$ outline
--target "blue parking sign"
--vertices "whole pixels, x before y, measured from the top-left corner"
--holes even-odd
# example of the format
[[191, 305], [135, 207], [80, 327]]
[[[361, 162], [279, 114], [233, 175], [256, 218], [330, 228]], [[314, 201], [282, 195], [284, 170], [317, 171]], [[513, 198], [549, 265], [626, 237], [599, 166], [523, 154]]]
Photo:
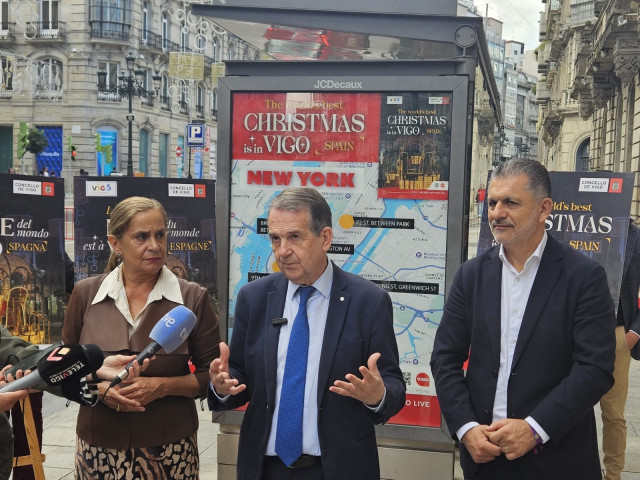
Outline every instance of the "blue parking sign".
[[205, 130], [206, 126], [203, 124], [187, 124], [187, 147], [200, 147], [204, 146], [205, 135]]

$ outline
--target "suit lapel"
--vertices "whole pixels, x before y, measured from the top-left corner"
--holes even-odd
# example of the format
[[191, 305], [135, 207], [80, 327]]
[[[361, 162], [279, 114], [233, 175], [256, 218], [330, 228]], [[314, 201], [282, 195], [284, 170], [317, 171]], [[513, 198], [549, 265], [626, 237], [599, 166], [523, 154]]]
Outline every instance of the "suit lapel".
[[320, 407], [325, 394], [329, 386], [329, 376], [334, 359], [340, 336], [346, 316], [350, 299], [350, 295], [345, 290], [347, 285], [343, 273], [337, 266], [333, 265], [333, 278], [326, 323], [319, 366], [318, 379], [318, 406]]
[[277, 381], [277, 356], [280, 328], [272, 325], [272, 320], [281, 317], [284, 309], [285, 302], [288, 283], [284, 275], [279, 275], [274, 281], [274, 289], [267, 293], [267, 303], [264, 321], [265, 336], [264, 355], [267, 395], [268, 403], [274, 406]]
[[485, 273], [482, 288], [484, 303], [484, 312], [486, 312], [486, 321], [492, 350], [492, 354], [496, 367], [499, 365], [500, 351], [501, 325], [501, 290], [502, 262], [499, 257], [499, 247], [495, 249], [495, 254], [489, 257], [486, 261], [487, 263], [483, 269]]
[[636, 243], [637, 239], [637, 230], [633, 228], [628, 228], [628, 236], [627, 240], [626, 245], [622, 278], [624, 279], [627, 273]]
[[552, 237], [548, 235], [547, 244], [540, 263], [529, 297], [520, 328], [512, 363], [512, 371], [517, 363], [529, 339], [532, 334], [550, 295], [554, 289], [558, 278], [562, 270], [562, 252], [559, 243]]

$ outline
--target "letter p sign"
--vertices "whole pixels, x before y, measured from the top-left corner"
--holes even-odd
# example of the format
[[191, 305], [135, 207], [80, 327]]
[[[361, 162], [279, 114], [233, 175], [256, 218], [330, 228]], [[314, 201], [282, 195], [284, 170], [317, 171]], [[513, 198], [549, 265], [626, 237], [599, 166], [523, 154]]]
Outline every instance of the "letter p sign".
[[204, 125], [200, 124], [187, 124], [187, 147], [203, 147], [205, 138], [204, 134], [205, 130]]

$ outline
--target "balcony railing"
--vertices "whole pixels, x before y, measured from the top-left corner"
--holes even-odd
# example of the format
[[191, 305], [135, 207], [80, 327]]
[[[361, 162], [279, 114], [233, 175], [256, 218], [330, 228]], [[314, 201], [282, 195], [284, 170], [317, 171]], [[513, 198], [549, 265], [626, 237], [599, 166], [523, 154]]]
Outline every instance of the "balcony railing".
[[163, 40], [162, 36], [155, 33], [149, 30], [147, 30], [142, 32], [143, 36], [140, 39], [139, 43], [141, 47], [146, 47], [153, 50], [159, 51], [163, 51]]
[[102, 101], [115, 102], [121, 102], [121, 97], [118, 93], [114, 92], [102, 92], [98, 91], [97, 93], [98, 97], [98, 100]]
[[185, 101], [179, 101], [179, 110], [181, 114], [183, 114], [187, 115], [189, 112], [188, 103]]
[[13, 95], [13, 90], [9, 88], [5, 89], [0, 89], [0, 99], [12, 99]]
[[24, 36], [28, 39], [62, 39], [66, 26], [66, 22], [62, 22], [57, 20], [55, 21], [45, 21], [27, 22], [25, 28]]
[[129, 42], [129, 33], [127, 29], [127, 31], [107, 29], [103, 29], [97, 26], [92, 26], [91, 31], [91, 39], [98, 39], [116, 41]]

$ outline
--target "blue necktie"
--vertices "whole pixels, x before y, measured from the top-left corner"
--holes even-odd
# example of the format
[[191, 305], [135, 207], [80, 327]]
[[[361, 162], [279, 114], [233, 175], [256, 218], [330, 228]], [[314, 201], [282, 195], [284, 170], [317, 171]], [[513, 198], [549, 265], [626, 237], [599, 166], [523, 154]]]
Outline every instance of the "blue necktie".
[[285, 465], [289, 466], [297, 460], [302, 453], [302, 436], [304, 401], [305, 386], [309, 341], [309, 329], [306, 305], [309, 298], [316, 288], [308, 286], [297, 288], [300, 295], [299, 308], [293, 324], [288, 345], [284, 374], [281, 392], [277, 426], [275, 450]]

